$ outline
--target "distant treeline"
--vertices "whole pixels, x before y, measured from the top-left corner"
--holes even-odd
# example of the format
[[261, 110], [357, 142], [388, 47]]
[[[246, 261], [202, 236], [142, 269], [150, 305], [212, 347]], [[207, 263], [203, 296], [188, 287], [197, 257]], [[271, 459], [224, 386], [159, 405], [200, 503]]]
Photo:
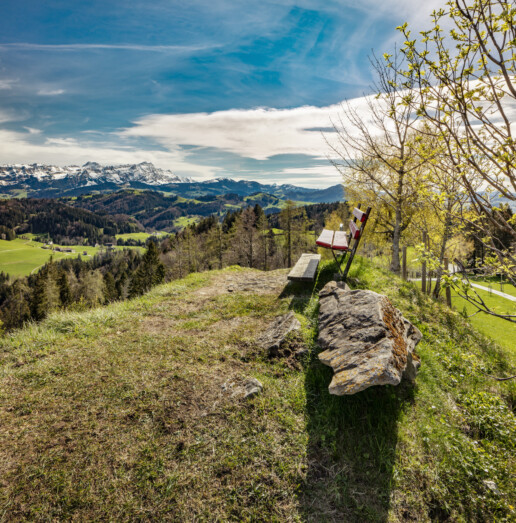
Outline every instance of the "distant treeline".
[[315, 238], [328, 214], [336, 215], [343, 221], [349, 216], [346, 204], [318, 204], [306, 207], [297, 207], [291, 202], [287, 202], [286, 206], [279, 214], [267, 217], [259, 205], [227, 213], [221, 223], [215, 215], [187, 227], [175, 236], [170, 236], [156, 242], [150, 240], [145, 255], [130, 249], [99, 254], [89, 261], [79, 258], [48, 262], [37, 274], [13, 280], [6, 274], [0, 273], [0, 320], [6, 330], [19, 327], [29, 320], [40, 320], [53, 310], [68, 309], [80, 310], [140, 295], [161, 282], [183, 277], [192, 272], [216, 269], [235, 264], [265, 270], [269, 270], [291, 266], [301, 253], [315, 250]]
[[186, 199], [176, 195], [168, 195], [155, 191], [124, 190], [112, 193], [88, 195], [64, 200], [68, 204], [88, 210], [96, 213], [123, 216], [127, 218], [134, 217], [144, 228], [174, 232], [179, 231], [179, 227], [174, 226], [174, 221], [181, 217], [196, 216], [207, 217], [214, 214], [222, 217], [229, 209], [257, 204], [263, 207], [268, 207], [268, 212], [280, 211], [283, 200], [275, 196], [268, 194], [260, 193], [250, 196], [243, 196], [232, 193], [221, 195], [201, 195], [195, 198]]
[[142, 229], [136, 223], [129, 221], [127, 217], [100, 215], [87, 210], [70, 206], [56, 200], [38, 199], [11, 199], [9, 200], [0, 200], [0, 234], [5, 234], [7, 240], [11, 240], [18, 235], [29, 233], [48, 236], [55, 243], [63, 245], [78, 244], [90, 244], [115, 242], [115, 234], [136, 232]]
[[138, 251], [131, 249], [98, 255], [91, 260], [85, 261], [79, 257], [75, 259], [67, 259], [56, 262], [50, 260], [37, 274], [11, 281], [8, 275], [0, 272], [0, 320], [6, 330], [22, 326], [28, 320], [39, 321], [55, 310], [64, 309], [82, 310], [114, 301], [136, 296], [148, 291], [151, 287], [164, 281], [165, 269], [159, 258], [159, 251], [155, 243], [150, 242], [146, 253], [142, 256]]
[[315, 235], [319, 233], [328, 215], [335, 213], [344, 222], [349, 214], [346, 204], [341, 203], [327, 204], [316, 204], [297, 208], [292, 202], [287, 202], [285, 207], [279, 213], [266, 216], [259, 204], [227, 213], [221, 223], [213, 216], [191, 225], [173, 237], [168, 238], [162, 243], [163, 259], [169, 273], [175, 278], [182, 277], [190, 272], [203, 271], [235, 264], [265, 270], [269, 270], [292, 266], [301, 253], [315, 251]]

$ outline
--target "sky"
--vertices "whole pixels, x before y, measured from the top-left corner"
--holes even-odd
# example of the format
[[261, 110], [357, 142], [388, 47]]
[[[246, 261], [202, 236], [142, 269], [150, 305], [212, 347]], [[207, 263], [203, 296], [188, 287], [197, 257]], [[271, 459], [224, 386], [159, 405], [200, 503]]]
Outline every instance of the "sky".
[[441, 0], [296, 0], [191, 0], [187, 2], [172, 0], [2, 0], [0, 4], [0, 164], [21, 163], [79, 165], [91, 160], [104, 164], [152, 162], [157, 166], [197, 180], [225, 177], [273, 183], [289, 183], [310, 187], [325, 187], [340, 182], [340, 177], [329, 161], [330, 151], [325, 140], [346, 99], [359, 106], [370, 92], [374, 78], [368, 57], [391, 51], [401, 40], [395, 28], [406, 21], [416, 30], [430, 26], [430, 11], [443, 5]]

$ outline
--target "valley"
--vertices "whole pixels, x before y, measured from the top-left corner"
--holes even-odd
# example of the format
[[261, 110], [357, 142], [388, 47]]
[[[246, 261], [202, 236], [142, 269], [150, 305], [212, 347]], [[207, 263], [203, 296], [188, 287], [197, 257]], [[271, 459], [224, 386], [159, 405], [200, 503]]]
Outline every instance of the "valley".
[[[10, 241], [0, 240], [0, 271], [10, 275], [13, 278], [32, 274], [52, 259], [58, 261], [69, 258], [75, 258], [80, 256], [84, 259], [90, 258], [99, 253], [106, 253], [107, 247], [103, 246], [73, 245], [55, 245], [49, 246], [35, 240], [20, 238]], [[139, 246], [127, 247], [115, 245], [109, 249], [118, 250], [122, 250], [126, 248], [136, 249], [141, 252], [144, 248]], [[150, 235], [146, 233], [139, 233], [138, 240], [145, 241]], [[119, 235], [125, 237], [133, 237], [136, 235]]]

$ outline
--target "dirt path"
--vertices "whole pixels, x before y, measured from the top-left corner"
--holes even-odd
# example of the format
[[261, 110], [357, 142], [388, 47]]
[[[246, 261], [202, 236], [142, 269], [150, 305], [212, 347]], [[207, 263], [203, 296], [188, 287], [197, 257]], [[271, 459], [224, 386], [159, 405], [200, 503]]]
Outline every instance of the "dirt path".
[[195, 293], [199, 295], [214, 296], [226, 293], [232, 293], [249, 292], [255, 294], [274, 294], [279, 295], [288, 282], [287, 277], [288, 269], [267, 272], [261, 271], [243, 271], [227, 272], [220, 274], [213, 278], [209, 286], [204, 287]]

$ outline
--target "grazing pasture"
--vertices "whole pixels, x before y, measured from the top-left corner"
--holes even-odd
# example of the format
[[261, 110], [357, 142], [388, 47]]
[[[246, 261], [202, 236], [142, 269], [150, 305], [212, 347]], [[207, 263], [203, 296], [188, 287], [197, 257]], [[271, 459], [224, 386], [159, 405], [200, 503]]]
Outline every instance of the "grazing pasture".
[[[76, 258], [78, 255], [92, 257], [102, 249], [106, 247], [76, 246], [69, 246], [63, 247], [56, 245], [54, 247], [73, 249], [75, 252], [69, 253], [54, 251], [48, 248], [44, 248], [44, 244], [28, 239], [18, 238], [12, 241], [0, 240], [0, 272], [4, 272], [13, 277], [26, 276], [48, 262], [51, 256], [56, 261], [66, 258]], [[123, 249], [128, 247], [117, 246], [116, 249]], [[144, 248], [136, 247], [130, 247], [138, 249], [142, 252]], [[86, 255], [82, 254], [86, 251]]]

